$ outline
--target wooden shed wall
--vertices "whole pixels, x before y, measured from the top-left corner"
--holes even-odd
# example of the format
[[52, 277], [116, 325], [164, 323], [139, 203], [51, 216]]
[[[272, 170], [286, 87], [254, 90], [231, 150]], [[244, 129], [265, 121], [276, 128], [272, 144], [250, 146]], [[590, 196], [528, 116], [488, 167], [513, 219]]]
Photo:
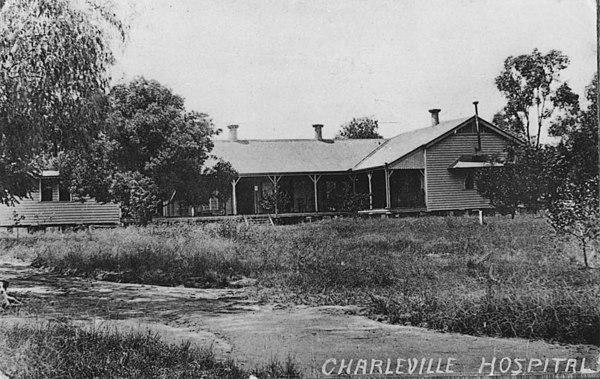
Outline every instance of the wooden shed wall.
[[23, 220], [19, 221], [19, 225], [26, 226], [56, 225], [107, 224], [113, 224], [118, 225], [120, 222], [120, 208], [118, 204], [110, 203], [102, 204], [90, 199], [84, 202], [73, 201], [71, 202], [65, 201], [61, 202], [55, 201], [41, 202], [36, 200], [40, 196], [37, 194], [32, 194], [34, 200], [28, 199], [24, 199], [13, 207], [0, 205], [0, 227], [7, 227], [14, 226], [13, 216], [15, 211], [18, 216], [25, 216]]
[[[490, 207], [489, 201], [478, 194], [476, 189], [465, 189], [465, 179], [469, 170], [461, 169], [448, 169], [461, 155], [474, 154], [477, 143], [477, 135], [473, 133], [457, 133], [448, 137], [427, 149], [426, 156], [427, 211], [473, 209]], [[481, 154], [495, 154], [502, 153], [506, 148], [507, 140], [496, 133], [489, 132], [481, 134], [482, 148]]]

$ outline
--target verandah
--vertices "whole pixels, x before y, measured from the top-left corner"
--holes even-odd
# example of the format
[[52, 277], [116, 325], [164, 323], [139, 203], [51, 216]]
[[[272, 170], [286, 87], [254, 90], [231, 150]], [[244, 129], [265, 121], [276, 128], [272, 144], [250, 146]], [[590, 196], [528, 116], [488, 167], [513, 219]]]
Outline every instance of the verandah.
[[341, 204], [341, 197], [348, 193], [365, 194], [364, 209], [425, 208], [425, 198], [424, 175], [423, 170], [390, 170], [384, 169], [357, 173], [325, 173], [285, 175], [268, 175], [242, 176], [232, 181], [232, 188], [231, 205], [229, 214], [254, 214], [275, 213], [272, 208], [264, 202], [269, 198], [273, 199], [273, 193], [277, 193], [277, 197], [281, 201], [275, 201], [276, 212], [283, 213], [330, 212], [343, 211]]

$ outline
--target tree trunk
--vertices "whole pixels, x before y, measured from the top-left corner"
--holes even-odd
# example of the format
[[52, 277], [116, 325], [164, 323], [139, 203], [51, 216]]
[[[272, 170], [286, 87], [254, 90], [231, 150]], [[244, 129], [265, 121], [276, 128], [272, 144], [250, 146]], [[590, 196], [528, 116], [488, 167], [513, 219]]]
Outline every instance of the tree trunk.
[[529, 115], [525, 113], [526, 123], [525, 129], [526, 127], [527, 143], [529, 145], [531, 145], [531, 141], [530, 128], [530, 124]]
[[589, 266], [587, 256], [587, 245], [585, 240], [583, 239], [581, 239], [580, 242], [581, 242], [583, 254], [585, 267], [588, 268], [589, 268]]

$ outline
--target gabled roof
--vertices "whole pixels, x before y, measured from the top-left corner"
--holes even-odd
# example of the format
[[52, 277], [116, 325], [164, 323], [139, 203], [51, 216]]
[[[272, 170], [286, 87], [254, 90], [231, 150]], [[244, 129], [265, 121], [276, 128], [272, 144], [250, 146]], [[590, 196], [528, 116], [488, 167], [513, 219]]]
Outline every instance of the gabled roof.
[[470, 120], [472, 117], [442, 122], [435, 126], [419, 129], [413, 131], [402, 133], [388, 140], [359, 163], [352, 170], [359, 170], [380, 167], [398, 160], [408, 154], [451, 131]]
[[[234, 168], [242, 175], [297, 174], [357, 171], [383, 167], [394, 162], [423, 147], [428, 147], [443, 139], [454, 131], [474, 120], [475, 116], [442, 122], [437, 125], [403, 133], [389, 139], [378, 139], [304, 140], [295, 139], [285, 140], [240, 140], [236, 141], [214, 140], [213, 155], [231, 163]], [[523, 143], [519, 139], [503, 131], [487, 121], [479, 118], [480, 123], [505, 137], [519, 143]]]
[[355, 139], [333, 140], [296, 140], [246, 140], [232, 141], [214, 140], [213, 155], [231, 163], [234, 168], [241, 174], [249, 175], [256, 174], [340, 172], [348, 171], [370, 153], [386, 141], [385, 139]]

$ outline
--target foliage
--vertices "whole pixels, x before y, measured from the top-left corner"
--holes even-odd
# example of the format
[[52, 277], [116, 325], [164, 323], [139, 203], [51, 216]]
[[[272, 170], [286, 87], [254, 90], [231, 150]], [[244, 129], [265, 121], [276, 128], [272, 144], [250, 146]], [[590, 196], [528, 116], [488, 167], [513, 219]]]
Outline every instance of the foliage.
[[149, 178], [138, 172], [129, 172], [116, 172], [112, 177], [113, 180], [109, 188], [110, 197], [114, 199], [119, 199], [123, 218], [137, 218], [144, 224], [151, 220], [159, 199], [156, 195], [157, 191], [156, 184]]
[[130, 83], [115, 86], [108, 95], [109, 104], [106, 131], [98, 138], [88, 154], [67, 156], [62, 162], [60, 171], [73, 182], [72, 191], [80, 195], [88, 194], [100, 201], [114, 201], [123, 204], [125, 212], [144, 223], [149, 221], [156, 210], [159, 200], [174, 199], [192, 205], [204, 204], [215, 193], [223, 200], [228, 197], [231, 181], [237, 174], [228, 162], [213, 159], [209, 156], [213, 146], [211, 138], [218, 133], [208, 116], [202, 113], [186, 111], [183, 99], [155, 81], [138, 78]]
[[238, 174], [230, 163], [219, 158], [210, 166], [206, 166], [202, 171], [204, 188], [202, 188], [203, 192], [201, 196], [202, 199], [212, 196], [216, 197], [220, 203], [224, 204], [231, 197], [231, 193], [230, 189], [232, 180], [237, 177]]
[[600, 213], [598, 201], [598, 162], [597, 73], [592, 82], [586, 89], [586, 97], [589, 103], [588, 108], [567, 114], [553, 124], [550, 131], [553, 135], [562, 137], [557, 149], [559, 157], [553, 168], [553, 175], [556, 180], [556, 184], [548, 194], [549, 204], [548, 219], [560, 235], [567, 235], [576, 239], [580, 244], [586, 267], [588, 266], [588, 245], [600, 236]]
[[259, 203], [262, 209], [268, 212], [272, 212], [277, 215], [280, 211], [285, 210], [290, 206], [292, 201], [290, 195], [286, 191], [282, 190], [278, 184], [269, 190], [263, 190], [261, 199]]
[[[0, 331], [2, 338], [2, 371], [15, 378], [182, 378], [226, 378], [233, 379], [249, 377], [251, 373], [238, 366], [231, 360], [221, 361], [216, 358], [211, 350], [194, 346], [188, 342], [177, 344], [168, 344], [157, 335], [150, 332], [134, 332], [124, 333], [108, 328], [94, 328], [89, 330], [66, 323], [45, 323], [33, 325], [17, 325], [5, 328]], [[299, 378], [300, 374], [293, 361], [281, 363], [275, 361], [271, 365], [255, 369], [251, 372], [259, 378]]]
[[598, 196], [598, 187], [599, 177], [595, 177], [583, 183], [566, 182], [559, 187], [556, 196], [550, 204], [548, 211], [548, 217], [552, 226], [556, 229], [558, 233], [569, 235], [577, 239], [581, 247], [585, 266], [589, 267], [587, 252], [588, 245], [593, 241], [600, 237], [600, 206]]
[[336, 139], [372, 139], [383, 138], [378, 132], [378, 121], [374, 119], [367, 117], [363, 117], [361, 118], [354, 118], [349, 122], [341, 126], [341, 129], [336, 136]]
[[557, 159], [553, 147], [541, 147], [537, 149], [530, 146], [513, 146], [510, 150], [505, 162], [494, 160], [490, 163], [497, 165], [477, 170], [475, 177], [475, 185], [479, 194], [490, 200], [491, 204], [502, 214], [511, 214], [513, 218], [519, 207], [523, 206], [529, 210], [536, 211], [542, 208], [546, 202], [545, 198], [553, 182], [552, 171], [552, 163]]
[[[574, 94], [568, 84], [560, 81], [560, 72], [569, 66], [569, 58], [560, 51], [552, 50], [545, 55], [535, 48], [531, 54], [525, 54], [517, 56], [509, 56], [504, 62], [504, 68], [495, 81], [497, 87], [507, 99], [507, 103], [503, 110], [494, 116], [494, 123], [526, 139], [532, 146], [539, 147], [541, 134], [544, 121], [550, 119], [557, 110], [564, 112], [570, 112], [578, 110], [578, 96]], [[533, 120], [537, 123], [536, 134], [532, 135], [530, 129]]]
[[554, 136], [560, 137], [561, 140], [557, 147], [561, 159], [557, 164], [560, 171], [557, 173], [565, 180], [574, 183], [583, 183], [594, 177], [598, 174], [598, 140], [597, 95], [598, 91], [597, 84], [597, 73], [585, 92], [588, 105], [587, 109], [569, 113], [561, 117], [553, 123], [550, 129], [550, 133]]
[[108, 71], [114, 60], [110, 44], [116, 32], [122, 41], [125, 36], [125, 27], [114, 15], [111, 4], [94, 1], [50, 0], [11, 0], [0, 8], [0, 146], [2, 153], [0, 160], [0, 203], [9, 204], [15, 197], [23, 197], [34, 188], [33, 174], [40, 168], [36, 158], [46, 154], [56, 155], [61, 150], [85, 150], [100, 130], [103, 118], [103, 96], [110, 80]]
[[354, 192], [352, 184], [346, 181], [343, 182], [326, 182], [327, 204], [331, 211], [336, 211], [347, 212], [356, 214], [357, 212], [368, 208], [369, 194], [357, 193]]

